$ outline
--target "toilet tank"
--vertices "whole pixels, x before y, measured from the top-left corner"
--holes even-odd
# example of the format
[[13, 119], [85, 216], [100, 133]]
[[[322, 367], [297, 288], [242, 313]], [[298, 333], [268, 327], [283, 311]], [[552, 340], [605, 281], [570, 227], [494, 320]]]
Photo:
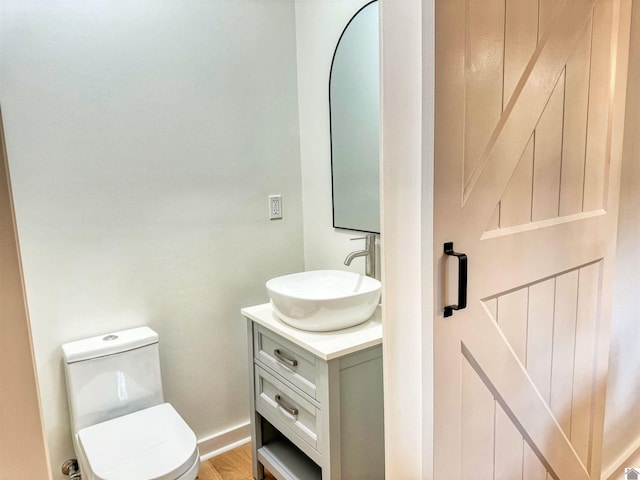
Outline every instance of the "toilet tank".
[[140, 327], [72, 342], [62, 345], [65, 367], [68, 400], [72, 431], [75, 433], [83, 428], [146, 408], [164, 403], [159, 359], [158, 334], [147, 327]]

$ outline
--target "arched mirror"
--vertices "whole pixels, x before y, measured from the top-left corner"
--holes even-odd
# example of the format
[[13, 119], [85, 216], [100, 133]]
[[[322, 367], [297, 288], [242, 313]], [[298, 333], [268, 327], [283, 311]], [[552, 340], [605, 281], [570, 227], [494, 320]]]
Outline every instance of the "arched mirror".
[[329, 84], [333, 207], [333, 227], [375, 233], [380, 233], [379, 143], [380, 105], [379, 70], [379, 27], [378, 2], [374, 0], [361, 8], [347, 24], [337, 44], [332, 63]]

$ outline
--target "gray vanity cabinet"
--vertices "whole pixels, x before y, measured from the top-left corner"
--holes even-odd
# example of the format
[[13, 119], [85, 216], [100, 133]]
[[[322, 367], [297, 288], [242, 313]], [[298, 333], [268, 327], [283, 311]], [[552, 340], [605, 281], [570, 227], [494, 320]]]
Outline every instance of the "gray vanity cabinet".
[[[253, 472], [255, 479], [262, 479], [265, 466], [278, 480], [361, 480], [384, 479], [382, 356], [382, 344], [351, 345], [342, 355], [339, 351], [324, 358], [308, 350], [304, 341], [290, 341], [275, 331], [247, 316], [250, 371]], [[317, 336], [318, 346], [327, 338], [327, 334], [304, 332], [303, 336], [308, 340]]]

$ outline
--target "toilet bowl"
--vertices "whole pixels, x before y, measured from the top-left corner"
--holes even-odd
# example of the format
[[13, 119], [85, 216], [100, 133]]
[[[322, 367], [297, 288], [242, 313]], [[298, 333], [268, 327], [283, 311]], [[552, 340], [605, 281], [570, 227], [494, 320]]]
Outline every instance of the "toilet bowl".
[[78, 453], [82, 458], [85, 469], [83, 478], [89, 480], [125, 479], [184, 480], [196, 478], [199, 462], [199, 456], [195, 436], [189, 427], [170, 404], [166, 403], [82, 429], [77, 434]]
[[195, 435], [173, 406], [163, 400], [158, 350], [158, 335], [147, 327], [141, 327], [69, 343], [62, 346], [64, 358], [74, 447], [83, 480], [194, 480], [198, 475], [200, 460]]

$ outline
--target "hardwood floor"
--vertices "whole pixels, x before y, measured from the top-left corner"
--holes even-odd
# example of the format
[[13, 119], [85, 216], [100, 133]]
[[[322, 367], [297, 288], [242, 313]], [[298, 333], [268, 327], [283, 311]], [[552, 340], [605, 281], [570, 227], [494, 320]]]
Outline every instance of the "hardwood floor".
[[[210, 459], [202, 463], [197, 480], [253, 480], [251, 462], [251, 453], [250, 442], [218, 456]], [[273, 476], [265, 471], [265, 480], [276, 480]]]

